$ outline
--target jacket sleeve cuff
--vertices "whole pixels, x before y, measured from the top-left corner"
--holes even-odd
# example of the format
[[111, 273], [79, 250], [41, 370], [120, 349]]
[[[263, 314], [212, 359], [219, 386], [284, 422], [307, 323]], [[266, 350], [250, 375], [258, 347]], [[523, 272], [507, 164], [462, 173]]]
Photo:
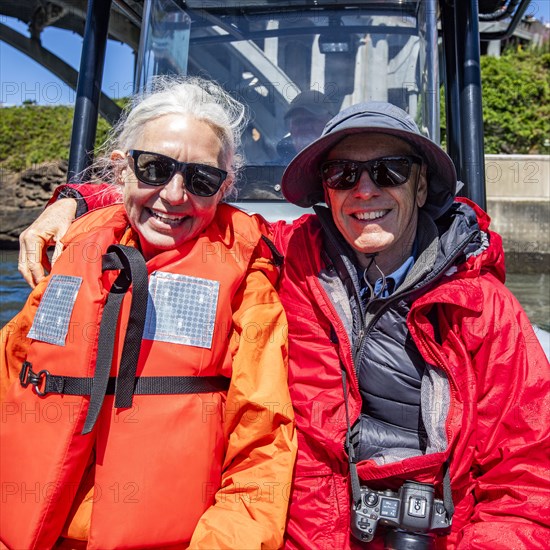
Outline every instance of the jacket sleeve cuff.
[[121, 195], [115, 186], [106, 183], [96, 184], [67, 184], [58, 186], [52, 198], [48, 203], [48, 205], [62, 198], [74, 198], [77, 202], [77, 209], [76, 216], [77, 218], [87, 212], [97, 208], [121, 202]]
[[48, 202], [48, 206], [51, 203], [64, 198], [71, 198], [76, 199], [77, 207], [75, 215], [75, 219], [78, 218], [88, 212], [88, 207], [86, 202], [82, 194], [78, 192], [75, 188], [68, 185], [62, 185], [57, 188], [52, 199]]

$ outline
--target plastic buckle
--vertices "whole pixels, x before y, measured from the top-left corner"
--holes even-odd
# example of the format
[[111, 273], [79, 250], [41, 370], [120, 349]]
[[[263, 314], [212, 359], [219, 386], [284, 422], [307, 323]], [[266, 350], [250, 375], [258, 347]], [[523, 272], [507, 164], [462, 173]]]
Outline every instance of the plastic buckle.
[[28, 386], [29, 382], [29, 373], [32, 372], [32, 364], [26, 361], [22, 364], [22, 368], [19, 374], [19, 379], [22, 387], [26, 388]]
[[[41, 385], [43, 381], [50, 373], [46, 370], [42, 370], [35, 374], [32, 370], [32, 364], [26, 361], [25, 361], [20, 372], [19, 377], [22, 387], [26, 388], [30, 384], [34, 385], [34, 390], [37, 395], [43, 396], [50, 392], [40, 390], [38, 385]], [[44, 382], [44, 388], [46, 385]]]

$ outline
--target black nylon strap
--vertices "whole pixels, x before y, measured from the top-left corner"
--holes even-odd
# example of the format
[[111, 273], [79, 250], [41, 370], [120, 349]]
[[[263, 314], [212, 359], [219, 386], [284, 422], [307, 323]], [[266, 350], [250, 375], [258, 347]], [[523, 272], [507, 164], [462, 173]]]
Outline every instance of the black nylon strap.
[[[114, 282], [109, 292], [100, 325], [98, 344], [98, 351], [94, 376], [94, 383], [91, 390], [89, 407], [82, 434], [87, 434], [92, 430], [99, 415], [107, 388], [111, 366], [118, 319], [121, 305], [125, 294], [128, 290], [132, 282], [131, 275], [137, 270], [141, 275], [141, 269], [133, 267], [141, 262], [145, 267], [145, 261], [137, 249], [120, 245], [113, 245], [108, 248], [107, 253], [103, 258], [103, 270], [121, 269], [120, 273]], [[136, 365], [133, 369], [134, 377], [137, 366], [137, 358], [135, 358], [135, 350], [132, 345], [131, 353]], [[143, 331], [143, 326], [137, 343], [139, 355], [139, 348]], [[125, 368], [127, 373], [133, 367], [126, 362]], [[127, 391], [125, 379], [121, 391]], [[125, 350], [128, 336], [128, 331], [124, 345]], [[134, 309], [134, 299], [130, 310]], [[147, 282], [146, 267], [144, 276]], [[130, 331], [130, 322], [127, 330]], [[133, 336], [137, 333], [133, 331]]]
[[120, 258], [115, 252], [111, 252], [103, 255], [102, 260], [102, 272], [110, 270], [123, 270], [124, 266]]
[[[132, 393], [136, 395], [166, 395], [208, 393], [227, 391], [231, 379], [221, 376], [159, 376], [157, 377], [139, 377], [134, 380]], [[21, 368], [20, 379], [23, 388], [30, 384], [36, 387], [35, 391], [40, 395], [45, 395], [49, 393], [84, 396], [92, 394], [95, 379], [91, 377], [74, 377], [53, 375], [46, 371], [41, 371], [35, 374], [30, 363], [25, 362]], [[116, 378], [109, 376], [105, 395], [115, 395]]]
[[119, 245], [109, 247], [108, 251], [121, 252], [120, 258], [124, 265], [125, 269], [129, 271], [132, 284], [132, 298], [127, 329], [124, 342], [119, 372], [116, 383], [114, 407], [119, 408], [128, 408], [132, 406], [132, 399], [137, 367], [145, 323], [148, 295], [148, 276], [146, 264], [142, 255], [137, 249]]
[[358, 474], [354, 448], [351, 442], [351, 427], [347, 395], [347, 376], [345, 370], [342, 365], [342, 378], [345, 409], [347, 426], [346, 435], [346, 444], [348, 455], [352, 496], [354, 505], [358, 505], [361, 500], [361, 495], [360, 480]]
[[444, 463], [443, 486], [443, 501], [446, 513], [450, 523], [454, 514], [455, 507], [452, 499], [452, 495], [450, 475], [450, 464], [449, 459]]

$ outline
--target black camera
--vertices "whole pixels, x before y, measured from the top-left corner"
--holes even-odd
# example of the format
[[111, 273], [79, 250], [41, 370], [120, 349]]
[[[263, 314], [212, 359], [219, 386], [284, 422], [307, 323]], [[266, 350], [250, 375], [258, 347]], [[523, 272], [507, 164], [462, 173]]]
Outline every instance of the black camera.
[[425, 484], [412, 481], [406, 481], [396, 494], [390, 490], [380, 491], [375, 491], [364, 486], [361, 487], [361, 498], [359, 503], [352, 505], [351, 516], [351, 527], [352, 533], [359, 541], [368, 542], [373, 539], [379, 524], [389, 528], [385, 538], [386, 548], [414, 550], [430, 548], [434, 547], [434, 537], [448, 534], [451, 524], [451, 520], [446, 511], [442, 500], [434, 498], [434, 485]]

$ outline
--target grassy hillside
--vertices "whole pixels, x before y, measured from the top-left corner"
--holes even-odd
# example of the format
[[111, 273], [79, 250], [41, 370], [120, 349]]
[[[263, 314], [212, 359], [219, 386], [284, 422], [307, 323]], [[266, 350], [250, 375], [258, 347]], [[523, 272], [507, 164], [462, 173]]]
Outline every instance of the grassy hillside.
[[[47, 161], [64, 159], [68, 160], [74, 108], [66, 106], [48, 106], [25, 105], [16, 107], [8, 107], [0, 109], [0, 167], [13, 171], [19, 171], [29, 168], [35, 164]], [[98, 134], [96, 144], [101, 143], [105, 138], [110, 125], [100, 117], [98, 124]]]

